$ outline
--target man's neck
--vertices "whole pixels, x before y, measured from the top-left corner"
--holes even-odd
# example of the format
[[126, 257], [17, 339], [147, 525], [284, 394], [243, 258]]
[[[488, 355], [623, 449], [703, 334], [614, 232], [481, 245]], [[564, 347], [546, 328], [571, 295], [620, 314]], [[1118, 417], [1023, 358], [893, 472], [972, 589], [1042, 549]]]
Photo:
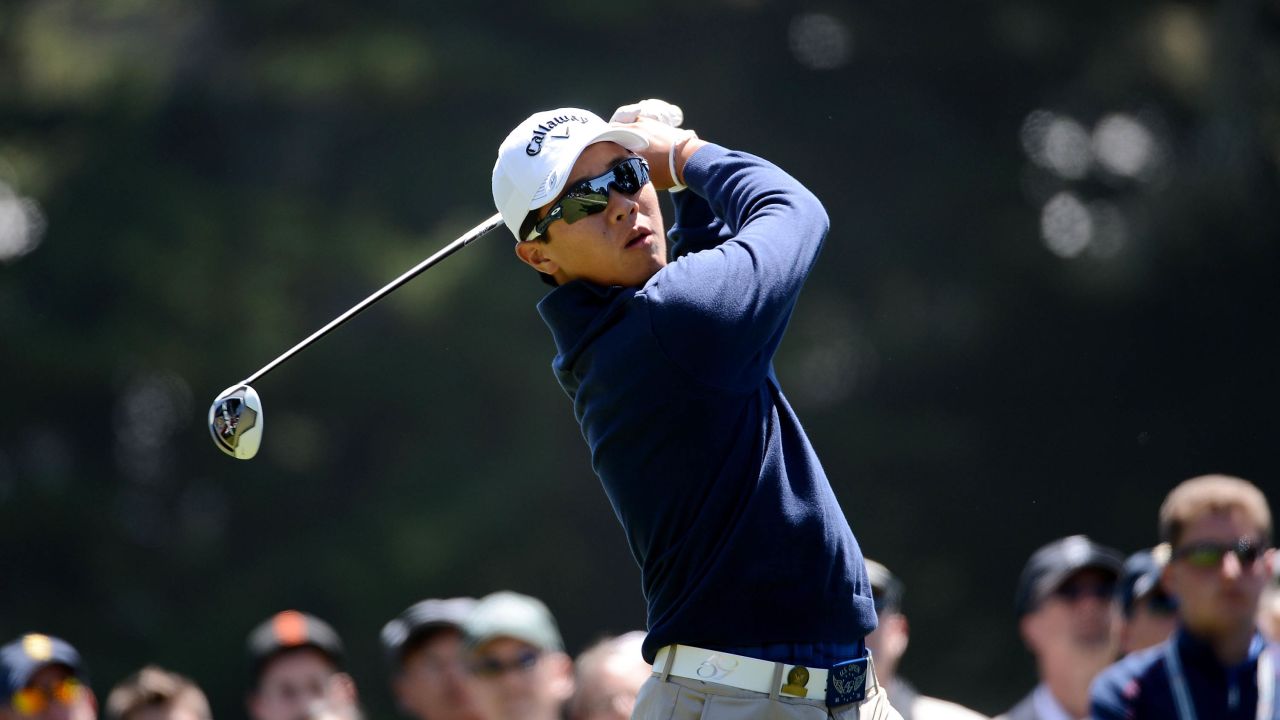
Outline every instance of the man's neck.
[[1100, 647], [1096, 650], [1083, 651], [1074, 650], [1040, 658], [1039, 667], [1041, 680], [1048, 688], [1057, 701], [1073, 718], [1087, 718], [1089, 707], [1089, 687], [1095, 676], [1112, 662], [1113, 656], [1109, 647]]
[[1186, 631], [1210, 647], [1215, 657], [1223, 667], [1231, 667], [1245, 662], [1248, 658], [1250, 648], [1256, 633], [1254, 625], [1250, 624], [1224, 631], [1199, 631], [1186, 627]]

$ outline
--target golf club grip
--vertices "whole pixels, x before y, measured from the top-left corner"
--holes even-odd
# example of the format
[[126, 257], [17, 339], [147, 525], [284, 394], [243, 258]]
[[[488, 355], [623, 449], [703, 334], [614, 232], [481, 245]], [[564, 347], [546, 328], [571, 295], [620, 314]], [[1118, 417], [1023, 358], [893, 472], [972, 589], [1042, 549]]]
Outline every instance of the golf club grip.
[[241, 382], [242, 385], [249, 385], [264, 376], [273, 369], [312, 343], [355, 316], [421, 273], [468, 244], [503, 224], [502, 214], [495, 214], [490, 217], [372, 294], [282, 354]]

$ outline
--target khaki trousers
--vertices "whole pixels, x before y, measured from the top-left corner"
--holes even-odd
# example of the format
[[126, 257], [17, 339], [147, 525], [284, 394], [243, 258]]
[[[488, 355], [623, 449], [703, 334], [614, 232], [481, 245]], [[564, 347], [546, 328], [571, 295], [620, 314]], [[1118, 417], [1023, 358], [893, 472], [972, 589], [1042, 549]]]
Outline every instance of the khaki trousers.
[[781, 696], [772, 699], [768, 694], [737, 689], [729, 686], [672, 676], [665, 680], [656, 672], [643, 685], [638, 695], [631, 720], [825, 720], [830, 717], [839, 720], [902, 720], [901, 715], [890, 706], [884, 690], [877, 683], [862, 702], [829, 709], [823, 701]]

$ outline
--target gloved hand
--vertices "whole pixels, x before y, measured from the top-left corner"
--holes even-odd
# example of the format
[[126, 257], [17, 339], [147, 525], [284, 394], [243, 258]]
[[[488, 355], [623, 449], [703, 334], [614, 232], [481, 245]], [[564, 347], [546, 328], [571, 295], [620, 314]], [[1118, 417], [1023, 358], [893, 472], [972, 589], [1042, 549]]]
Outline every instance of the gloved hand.
[[[625, 124], [638, 124], [641, 129], [652, 121], [674, 128], [679, 128], [683, 122], [684, 116], [682, 109], [678, 106], [660, 99], [646, 99], [636, 103], [620, 106], [609, 120], [614, 123]], [[650, 150], [663, 150], [666, 159], [667, 173], [654, 172], [658, 157], [648, 158], [656, 186], [674, 193], [684, 190], [686, 186], [679, 182], [676, 166], [676, 152], [689, 140], [698, 136], [692, 131], [686, 131], [676, 134], [655, 132], [651, 130], [648, 134], [652, 143], [657, 145]], [[656, 154], [651, 152], [644, 155]]]
[[680, 127], [683, 122], [684, 116], [682, 109], [678, 106], [660, 99], [647, 99], [632, 104], [624, 105], [618, 108], [610, 119], [610, 122], [621, 123], [632, 123], [642, 116], [653, 119], [673, 127]]

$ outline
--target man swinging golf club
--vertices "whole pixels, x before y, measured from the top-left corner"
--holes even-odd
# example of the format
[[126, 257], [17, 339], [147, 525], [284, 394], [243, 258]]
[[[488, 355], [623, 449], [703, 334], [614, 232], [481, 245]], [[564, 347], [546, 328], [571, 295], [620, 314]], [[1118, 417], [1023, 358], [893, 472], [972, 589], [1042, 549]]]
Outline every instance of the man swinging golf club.
[[[795, 179], [761, 158], [717, 146], [678, 128], [683, 113], [661, 100], [620, 108], [612, 125], [584, 109], [564, 108], [536, 113], [517, 126], [501, 145], [492, 178], [494, 202], [516, 241], [515, 254], [556, 287], [537, 306], [556, 343], [553, 371], [571, 399], [598, 474], [641, 566], [649, 630], [642, 652], [656, 672], [639, 694], [633, 718], [697, 718], [814, 717], [815, 711], [837, 718], [897, 718], [878, 685], [862, 638], [876, 627], [875, 607], [860, 550], [817, 457], [773, 372], [772, 359], [828, 230], [828, 218], [820, 202]], [[673, 196], [676, 213], [669, 244], [656, 191], [684, 189]]]

